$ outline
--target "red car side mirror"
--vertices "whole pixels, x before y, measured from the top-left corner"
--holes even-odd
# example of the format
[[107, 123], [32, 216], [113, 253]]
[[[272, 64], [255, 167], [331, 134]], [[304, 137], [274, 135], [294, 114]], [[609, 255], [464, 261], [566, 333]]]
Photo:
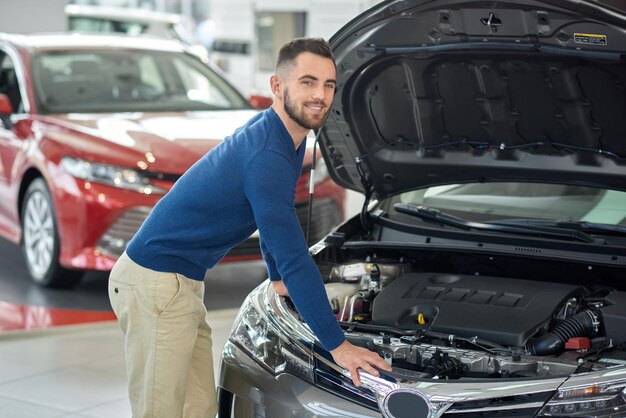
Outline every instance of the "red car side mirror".
[[253, 106], [254, 109], [259, 110], [263, 110], [268, 108], [272, 105], [273, 101], [274, 100], [270, 97], [265, 96], [261, 95], [251, 95], [249, 99], [249, 103]]
[[7, 116], [11, 115], [14, 111], [13, 107], [8, 96], [5, 94], [0, 94], [0, 116]]

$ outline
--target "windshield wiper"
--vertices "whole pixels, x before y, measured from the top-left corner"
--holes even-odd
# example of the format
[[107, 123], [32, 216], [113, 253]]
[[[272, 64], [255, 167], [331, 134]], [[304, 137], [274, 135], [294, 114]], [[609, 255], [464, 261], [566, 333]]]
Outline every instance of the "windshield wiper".
[[573, 229], [590, 233], [595, 233], [599, 234], [608, 233], [614, 233], [626, 235], [626, 227], [617, 225], [584, 221], [556, 220], [524, 219], [505, 219], [492, 222], [488, 224], [507, 225], [512, 225], [548, 227], [557, 228]]
[[543, 237], [573, 240], [589, 243], [593, 243], [594, 239], [588, 234], [577, 229], [556, 228], [551, 226], [521, 225], [502, 225], [498, 224], [469, 221], [441, 211], [433, 208], [407, 203], [395, 203], [393, 206], [396, 211], [420, 218], [424, 220], [468, 230], [475, 229], [473, 230], [490, 231]]

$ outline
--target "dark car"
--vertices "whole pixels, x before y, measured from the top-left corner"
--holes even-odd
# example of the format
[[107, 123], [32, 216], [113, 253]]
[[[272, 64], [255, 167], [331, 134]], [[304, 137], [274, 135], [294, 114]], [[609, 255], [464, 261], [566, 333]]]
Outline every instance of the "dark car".
[[331, 39], [338, 66], [336, 98], [320, 137], [322, 152], [335, 182], [366, 195], [363, 213], [341, 225], [309, 250], [324, 279], [329, 301], [349, 341], [379, 353], [394, 369], [377, 377], [361, 373], [361, 386], [355, 388], [346, 371], [337, 366], [298, 314], [290, 300], [276, 295], [266, 282], [253, 291], [243, 304], [223, 353], [220, 383], [220, 417], [386, 417], [391, 418], [566, 417], [626, 417], [626, 16], [619, 11], [592, 1], [439, 1], [405, 0], [383, 2], [350, 22]]
[[[22, 246], [28, 270], [35, 282], [50, 286], [71, 286], [79, 280], [84, 270], [109, 270], [155, 204], [192, 164], [255, 114], [255, 109], [222, 76], [177, 42], [137, 37], [86, 35], [0, 35], [0, 235]], [[321, 196], [314, 203], [310, 232], [311, 240], [318, 240], [342, 220], [345, 191], [331, 180], [320, 158], [314, 181]], [[309, 173], [313, 154], [310, 147], [305, 157], [305, 166], [296, 191], [295, 209], [302, 224], [307, 221]], [[232, 250], [225, 259], [232, 261], [259, 260], [258, 237], [251, 237]]]

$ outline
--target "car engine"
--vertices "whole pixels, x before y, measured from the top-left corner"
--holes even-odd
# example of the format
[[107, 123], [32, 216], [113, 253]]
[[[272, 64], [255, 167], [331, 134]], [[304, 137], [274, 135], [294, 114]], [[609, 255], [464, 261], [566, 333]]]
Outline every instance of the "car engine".
[[332, 267], [325, 287], [332, 307], [352, 343], [379, 352], [392, 367], [399, 380], [418, 377], [427, 378], [497, 377], [504, 378], [564, 375], [582, 371], [602, 369], [612, 365], [626, 365], [626, 292], [607, 289], [592, 292], [580, 285], [548, 281], [538, 281], [492, 276], [415, 272], [409, 263], [376, 263], [343, 264]]

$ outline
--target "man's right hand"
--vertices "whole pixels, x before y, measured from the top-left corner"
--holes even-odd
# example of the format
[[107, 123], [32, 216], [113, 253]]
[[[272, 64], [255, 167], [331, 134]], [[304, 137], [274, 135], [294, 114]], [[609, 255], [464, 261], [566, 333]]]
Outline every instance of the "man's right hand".
[[349, 341], [345, 341], [339, 346], [330, 352], [336, 363], [349, 371], [353, 382], [357, 387], [360, 386], [360, 379], [358, 369], [361, 369], [374, 376], [379, 376], [379, 371], [374, 367], [388, 371], [392, 370], [391, 366], [386, 363], [378, 354], [369, 350], [353, 345]]
[[280, 296], [289, 296], [288, 290], [287, 289], [282, 280], [278, 280], [280, 281], [273, 281], [271, 282], [273, 286], [275, 293], [276, 293]]

